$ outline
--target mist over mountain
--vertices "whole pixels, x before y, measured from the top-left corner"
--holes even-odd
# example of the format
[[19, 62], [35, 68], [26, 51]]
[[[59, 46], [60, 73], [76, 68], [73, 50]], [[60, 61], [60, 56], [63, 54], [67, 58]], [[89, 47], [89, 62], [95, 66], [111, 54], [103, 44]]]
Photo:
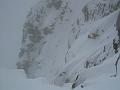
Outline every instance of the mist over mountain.
[[[37, 80], [42, 77], [46, 80], [51, 84], [56, 86], [75, 89], [77, 90], [83, 88], [83, 90], [93, 90], [94, 87], [90, 86], [91, 82], [94, 86], [98, 81], [101, 84], [96, 84], [97, 89], [96, 90], [100, 89], [100, 85], [107, 90], [109, 84], [115, 88], [109, 90], [119, 90], [120, 86], [116, 83], [120, 82], [120, 52], [120, 0], [41, 0], [31, 8], [26, 17], [25, 22], [23, 26], [23, 31], [20, 50], [19, 55], [19, 60], [16, 64], [17, 66], [17, 70], [21, 69], [25, 71], [26, 76], [30, 79]], [[103, 85], [102, 80], [106, 80]], [[45, 82], [44, 79], [39, 80]], [[118, 78], [114, 80], [110, 79], [116, 78]], [[107, 83], [111, 81], [113, 83]]]

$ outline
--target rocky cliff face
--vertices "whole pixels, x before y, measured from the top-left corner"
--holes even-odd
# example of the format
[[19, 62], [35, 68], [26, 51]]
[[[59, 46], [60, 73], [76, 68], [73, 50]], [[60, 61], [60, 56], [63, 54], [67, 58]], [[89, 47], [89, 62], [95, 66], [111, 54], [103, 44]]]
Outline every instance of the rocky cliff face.
[[[113, 45], [113, 39], [114, 39], [118, 46], [118, 52], [119, 50], [118, 39], [119, 33], [118, 35], [119, 29], [119, 18], [118, 13], [119, 15], [120, 1], [118, 0], [83, 0], [42, 0], [32, 8], [29, 13], [25, 22], [23, 29], [23, 37], [21, 51], [19, 54], [20, 61], [17, 63], [17, 67], [20, 68], [24, 69], [26, 73], [29, 78], [35, 78], [40, 76], [47, 77], [52, 77], [56, 76], [56, 78], [54, 78], [54, 83], [58, 85], [62, 85], [67, 82], [74, 82], [77, 75], [83, 77], [78, 79], [77, 83], [79, 86], [80, 82], [84, 82], [88, 77], [83, 75], [85, 73], [89, 73], [85, 71], [93, 67], [97, 67], [99, 65], [104, 63], [104, 61], [109, 60], [109, 58], [114, 56], [115, 55], [115, 51]], [[117, 29], [116, 31], [116, 27], [117, 25]]]
[[118, 0], [113, 0], [115, 1], [111, 0], [93, 0], [89, 2], [84, 6], [83, 11], [85, 19], [85, 21], [90, 21], [90, 20], [94, 21], [102, 18], [109, 15], [111, 13], [117, 10], [120, 6], [120, 1]]
[[116, 24], [116, 30], [118, 31], [119, 41], [120, 39], [120, 13], [119, 13]]
[[[70, 9], [68, 6], [68, 1], [56, 0], [41, 0], [39, 3], [32, 8], [27, 17], [27, 19], [24, 25], [23, 32], [23, 36], [21, 52], [19, 54], [20, 60], [21, 58], [20, 63], [19, 61], [17, 65], [19, 69], [20, 68], [24, 69], [28, 76], [31, 77], [35, 77], [36, 70], [42, 70], [42, 72], [41, 74], [44, 76], [46, 74], [42, 74], [43, 73], [50, 71], [54, 64], [56, 67], [55, 62], [59, 61], [56, 59], [59, 58], [60, 62], [60, 66], [58, 66], [60, 69], [61, 64], [63, 64], [65, 63], [64, 58], [65, 55], [64, 55], [66, 51], [65, 48], [67, 48], [66, 44], [68, 36], [70, 30], [65, 30], [65, 25], [63, 24], [69, 22], [66, 20], [70, 17], [66, 17], [65, 19], [65, 15], [70, 14]], [[55, 72], [54, 70], [51, 72]], [[62, 43], [62, 47], [61, 45]], [[63, 28], [60, 28], [61, 27]], [[64, 53], [61, 53], [62, 52]]]

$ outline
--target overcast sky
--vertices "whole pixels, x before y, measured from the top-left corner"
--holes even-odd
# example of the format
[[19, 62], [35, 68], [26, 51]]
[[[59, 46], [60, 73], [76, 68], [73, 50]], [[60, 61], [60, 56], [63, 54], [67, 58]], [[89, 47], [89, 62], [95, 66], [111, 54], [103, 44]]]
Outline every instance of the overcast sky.
[[15, 68], [15, 64], [18, 59], [18, 53], [21, 45], [22, 33], [23, 24], [24, 24], [26, 16], [28, 12], [33, 5], [39, 1], [40, 0], [0, 0], [0, 67], [2, 67]]

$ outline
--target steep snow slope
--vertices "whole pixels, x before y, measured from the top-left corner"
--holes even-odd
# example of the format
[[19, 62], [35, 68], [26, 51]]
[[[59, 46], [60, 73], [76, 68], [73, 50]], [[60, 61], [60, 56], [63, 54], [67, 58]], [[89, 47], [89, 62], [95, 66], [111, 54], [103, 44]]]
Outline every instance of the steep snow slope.
[[[75, 5], [77, 1], [76, 2], [64, 1], [59, 0], [55, 1], [54, 0], [49, 2], [46, 0], [42, 1], [40, 1], [30, 12], [25, 23], [23, 31], [23, 38], [21, 51], [19, 56], [21, 60], [18, 64], [17, 63], [18, 68], [23, 68], [26, 72], [29, 77], [37, 77], [38, 75], [41, 76], [51, 76], [48, 74], [52, 74], [52, 76], [58, 72], [62, 65], [63, 67], [67, 61], [65, 59], [66, 54], [72, 42], [78, 31], [79, 30], [75, 30], [75, 34], [72, 33], [72, 25], [74, 21], [76, 22], [73, 17], [77, 17], [76, 16], [78, 12], [73, 8], [75, 12], [72, 13], [72, 11], [69, 6], [68, 4], [72, 4], [73, 3]], [[69, 37], [73, 39], [69, 40]], [[55, 5], [58, 4], [58, 6]]]
[[[58, 87], [51, 84], [44, 78], [31, 79], [27, 79], [24, 72], [22, 71], [24, 70], [20, 70], [14, 69], [15, 70], [10, 69], [6, 69], [0, 68], [0, 90], [72, 90], [70, 89], [72, 85], [73, 84], [67, 84], [63, 86], [65, 87]], [[81, 74], [87, 75], [88, 79], [87, 77], [86, 81], [83, 83], [84, 87], [85, 88], [81, 88], [81, 86], [76, 87], [74, 90], [81, 90], [79, 89], [88, 90], [102, 90], [100, 89], [107, 90], [119, 90], [120, 88], [119, 84], [120, 82], [120, 76], [119, 76], [115, 78], [116, 77], [109, 77], [114, 74], [114, 64], [116, 59], [119, 55], [119, 53], [115, 55], [113, 56], [115, 57], [109, 58], [111, 59], [105, 61], [104, 64], [101, 65], [96, 68], [90, 68], [90, 69], [85, 71], [82, 73]], [[120, 63], [119, 65], [119, 70], [120, 68]], [[119, 74], [120, 75], [120, 71]]]
[[[19, 55], [20, 60], [17, 65], [18, 69], [9, 69], [0, 68], [0, 90], [40, 90], [44, 89], [45, 90], [70, 90], [71, 88], [75, 88], [75, 90], [80, 90], [81, 88], [84, 90], [120, 90], [119, 82], [120, 84], [120, 60], [118, 63], [118, 70], [117, 77], [115, 77], [116, 73], [116, 69], [115, 64], [120, 54], [119, 46], [120, 32], [119, 20], [120, 16], [120, 0], [42, 0], [31, 9], [28, 15], [23, 28], [23, 37], [21, 51]], [[64, 86], [61, 88], [50, 84], [54, 84], [60, 86]], [[32, 78], [37, 78], [35, 79], [27, 79], [27, 77]], [[21, 70], [17, 70], [20, 69], [24, 69], [25, 73]]]
[[[99, 65], [105, 65], [104, 63], [109, 61], [119, 50], [119, 39], [118, 32], [116, 28], [116, 24], [117, 18], [119, 14], [120, 2], [119, 0], [73, 0], [65, 0], [67, 1], [61, 0], [41, 0], [40, 2], [31, 9], [28, 15], [23, 28], [23, 37], [21, 51], [19, 54], [20, 61], [17, 64], [18, 69], [24, 69], [26, 73], [29, 78], [45, 77], [53, 81], [57, 85], [62, 86], [66, 83], [73, 83], [73, 85], [77, 86], [82, 83], [86, 82], [87, 79], [91, 79], [92, 77], [96, 77], [103, 74], [105, 72], [101, 72], [102, 68], [103, 67], [99, 67]], [[116, 56], [115, 61], [116, 61], [118, 56]], [[113, 62], [113, 67], [115, 62]], [[101, 73], [97, 74], [95, 74], [99, 72]], [[93, 71], [97, 71], [96, 73]], [[118, 45], [115, 47], [113, 46]], [[108, 70], [107, 68], [106, 71]]]
[[[89, 28], [87, 29], [90, 30], [85, 32], [87, 33], [82, 33], [74, 43], [69, 51], [67, 58], [72, 60], [67, 64], [65, 66], [59, 75], [56, 77], [55, 82], [56, 83], [59, 85], [61, 85], [65, 83], [67, 79], [67, 83], [70, 82], [74, 82], [76, 77], [79, 76], [81, 81], [82, 80], [88, 78], [83, 76], [90, 75], [88, 74], [92, 71], [89, 72], [89, 68], [93, 67], [95, 68], [99, 67], [97, 65], [104, 63], [104, 61], [105, 61], [109, 62], [109, 58], [113, 57], [115, 55], [113, 47], [113, 39], [117, 37], [118, 38], [117, 34], [116, 27], [114, 27], [115, 22], [116, 24], [117, 17], [119, 13], [119, 11], [117, 11], [107, 17], [100, 20], [94, 23], [89, 24], [85, 26], [85, 29]], [[96, 34], [96, 30], [99, 35], [95, 38], [97, 39], [88, 38], [88, 35], [95, 32]], [[82, 72], [86, 71], [87, 69], [88, 71], [88, 73], [86, 73], [81, 75]], [[101, 74], [96, 74], [99, 76]], [[99, 70], [100, 72], [102, 71], [100, 70]], [[116, 58], [115, 61], [117, 60]], [[92, 73], [93, 76], [94, 78], [94, 76]], [[104, 73], [100, 73], [102, 74]], [[114, 66], [114, 63], [113, 64]], [[78, 80], [79, 82], [79, 79]]]

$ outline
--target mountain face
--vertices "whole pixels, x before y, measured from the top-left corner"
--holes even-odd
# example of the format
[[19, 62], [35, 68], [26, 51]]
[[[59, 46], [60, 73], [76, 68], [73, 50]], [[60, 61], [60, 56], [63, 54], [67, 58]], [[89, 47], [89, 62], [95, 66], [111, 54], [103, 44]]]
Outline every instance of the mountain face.
[[18, 69], [24, 69], [28, 77], [31, 78], [43, 77], [50, 78], [54, 81], [54, 84], [61, 86], [65, 83], [75, 82], [73, 86], [74, 87], [82, 83], [87, 79], [92, 77], [101, 75], [101, 73], [95, 74], [94, 75], [96, 69], [97, 71], [101, 70], [99, 66], [102, 65], [104, 66], [104, 62], [109, 62], [109, 59], [119, 53], [120, 30], [120, 0], [42, 0], [36, 4], [30, 11], [26, 19], [23, 29], [23, 35], [21, 51], [19, 54], [20, 61], [17, 64]]

